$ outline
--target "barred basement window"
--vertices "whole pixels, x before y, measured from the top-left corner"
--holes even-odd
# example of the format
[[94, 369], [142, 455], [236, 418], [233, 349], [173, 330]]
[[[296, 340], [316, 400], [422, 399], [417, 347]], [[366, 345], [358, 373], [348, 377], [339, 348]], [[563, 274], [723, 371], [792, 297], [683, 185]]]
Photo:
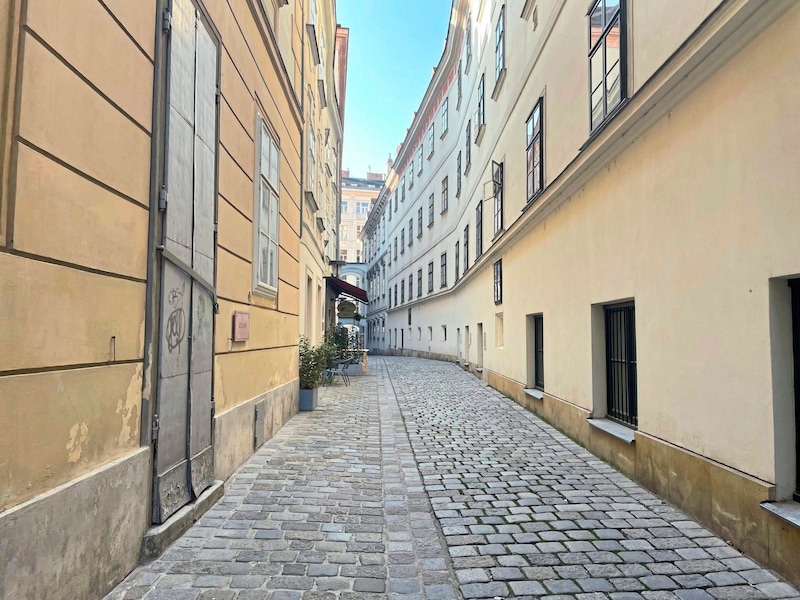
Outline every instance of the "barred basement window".
[[605, 306], [607, 390], [607, 417], [635, 428], [638, 423], [637, 384], [635, 322], [635, 309], [633, 303]]

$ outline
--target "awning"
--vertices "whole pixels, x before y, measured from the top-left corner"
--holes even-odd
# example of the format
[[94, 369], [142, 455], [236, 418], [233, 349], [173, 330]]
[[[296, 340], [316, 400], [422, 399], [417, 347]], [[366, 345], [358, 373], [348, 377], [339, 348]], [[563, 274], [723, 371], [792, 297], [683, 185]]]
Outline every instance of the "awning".
[[341, 279], [332, 276], [330, 277], [324, 277], [329, 288], [333, 290], [337, 295], [344, 294], [366, 304], [368, 301], [367, 292], [364, 290]]

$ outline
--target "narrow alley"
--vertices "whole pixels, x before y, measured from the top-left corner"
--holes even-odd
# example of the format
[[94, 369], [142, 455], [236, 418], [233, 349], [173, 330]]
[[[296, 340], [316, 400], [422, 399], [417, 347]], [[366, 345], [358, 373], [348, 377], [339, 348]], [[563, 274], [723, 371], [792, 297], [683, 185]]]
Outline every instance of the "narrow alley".
[[621, 474], [524, 409], [453, 364], [419, 359], [374, 357], [367, 375], [352, 377], [350, 388], [338, 383], [324, 389], [317, 411], [297, 414], [228, 481], [223, 499], [157, 560], [137, 569], [106, 598], [110, 599], [235, 600], [263, 599], [282, 600], [389, 598], [444, 600], [454, 598], [541, 597], [586, 600], [670, 600], [800, 598], [800, 593], [677, 510]]

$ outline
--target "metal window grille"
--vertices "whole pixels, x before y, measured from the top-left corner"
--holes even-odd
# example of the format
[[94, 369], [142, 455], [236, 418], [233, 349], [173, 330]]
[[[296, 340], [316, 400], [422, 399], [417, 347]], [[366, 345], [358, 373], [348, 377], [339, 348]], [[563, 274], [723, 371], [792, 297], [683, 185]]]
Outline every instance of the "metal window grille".
[[503, 300], [502, 275], [502, 259], [494, 262], [494, 304], [501, 304]]
[[539, 389], [544, 389], [544, 358], [543, 335], [543, 315], [534, 315], [534, 322], [534, 386]]
[[607, 416], [635, 428], [638, 423], [635, 324], [634, 304], [627, 304], [605, 307], [607, 390]]

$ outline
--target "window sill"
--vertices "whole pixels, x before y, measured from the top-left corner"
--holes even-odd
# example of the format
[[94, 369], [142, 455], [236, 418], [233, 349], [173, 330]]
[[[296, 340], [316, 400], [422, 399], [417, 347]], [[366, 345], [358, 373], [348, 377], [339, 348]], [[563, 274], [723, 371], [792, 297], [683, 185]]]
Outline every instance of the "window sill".
[[253, 291], [254, 295], [271, 300], [275, 300], [277, 296], [277, 288], [266, 287], [262, 286], [257, 286]]
[[447, 134], [449, 130], [449, 129], [450, 128], [446, 129], [440, 134], [440, 139], [443, 140]]
[[505, 229], [501, 227], [501, 229], [494, 233], [494, 235], [491, 241], [493, 243], [500, 237], [505, 233]]
[[493, 100], [497, 100], [501, 90], [506, 77], [506, 69], [507, 68], [503, 67], [500, 72], [496, 79], [495, 85], [491, 96]]
[[603, 431], [608, 434], [628, 444], [632, 444], [635, 443], [635, 430], [615, 422], [608, 419], [603, 419], [589, 418], [587, 420], [590, 426]]
[[791, 500], [778, 502], [762, 502], [760, 507], [795, 527], [800, 528], [800, 503]]
[[483, 123], [479, 125], [475, 138], [474, 142], [476, 146], [480, 146], [481, 143], [485, 133], [486, 127], [485, 123]]
[[471, 169], [471, 162], [467, 163], [464, 169], [464, 176], [466, 177], [470, 171]]
[[527, 395], [535, 399], [539, 400], [543, 400], [545, 394], [541, 390], [535, 389], [523, 389], [523, 392]]
[[622, 110], [629, 102], [630, 98], [623, 98], [620, 102], [611, 112], [607, 114], [605, 118], [595, 129], [591, 131], [587, 140], [579, 149], [579, 152], [584, 151], [592, 142], [596, 138], [603, 132], [608, 125]]

